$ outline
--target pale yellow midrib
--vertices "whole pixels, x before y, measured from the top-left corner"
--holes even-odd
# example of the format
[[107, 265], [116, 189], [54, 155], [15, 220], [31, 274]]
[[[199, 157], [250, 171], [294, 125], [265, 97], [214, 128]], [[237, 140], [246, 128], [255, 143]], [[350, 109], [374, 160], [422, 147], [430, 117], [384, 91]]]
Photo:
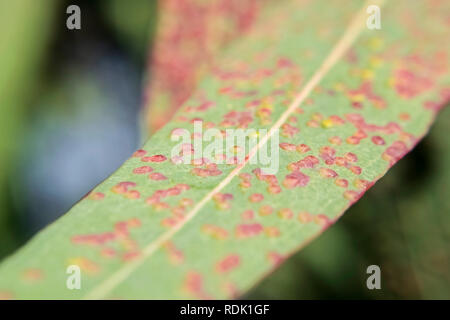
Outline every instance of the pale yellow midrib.
[[320, 67], [314, 74], [287, 109], [270, 129], [269, 131], [249, 153], [246, 161], [239, 165], [222, 181], [199, 202], [195, 206], [185, 217], [183, 221], [164, 233], [143, 249], [139, 257], [125, 265], [110, 276], [97, 286], [92, 289], [83, 299], [99, 299], [103, 298], [120, 283], [122, 282], [163, 244], [173, 237], [179, 230], [195, 217], [202, 208], [215, 194], [219, 192], [238, 174], [251, 158], [255, 155], [259, 148], [267, 142], [276, 130], [280, 128], [281, 126], [295, 110], [301, 104], [314, 88], [331, 68], [342, 56], [350, 46], [354, 42], [361, 31], [365, 27], [366, 9], [369, 4], [375, 4], [382, 6], [385, 0], [368, 0], [360, 11], [355, 16], [343, 35], [338, 42], [333, 48]]

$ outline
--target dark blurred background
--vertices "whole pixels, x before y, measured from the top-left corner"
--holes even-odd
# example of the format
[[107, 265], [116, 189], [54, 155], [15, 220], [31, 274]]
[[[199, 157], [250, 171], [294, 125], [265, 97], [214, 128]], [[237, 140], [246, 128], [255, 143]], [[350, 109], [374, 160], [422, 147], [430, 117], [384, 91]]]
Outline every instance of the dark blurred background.
[[[0, 0], [0, 259], [13, 252], [39, 230], [63, 214], [86, 193], [109, 175], [141, 144], [139, 114], [142, 101], [143, 81], [151, 70], [146, 70], [148, 53], [151, 48], [157, 14], [156, 0], [122, 0], [68, 1], [62, 0], [16, 1]], [[436, 299], [450, 299], [450, 201], [449, 196], [450, 166], [450, 142], [447, 138], [450, 125], [450, 112], [448, 108], [443, 111], [428, 137], [411, 153], [397, 165], [331, 228], [253, 289], [245, 298], [297, 299], [302, 298]], [[382, 277], [382, 290], [368, 290], [366, 286], [366, 267], [372, 264], [380, 265]], [[71, 4], [79, 4], [82, 14], [82, 30], [66, 29], [66, 8]]]
[[[2, 224], [7, 236], [0, 248], [1, 257], [10, 252], [33, 234], [68, 210], [71, 206], [92, 188], [112, 173], [140, 145], [138, 115], [141, 103], [142, 80], [146, 71], [146, 63], [152, 31], [156, 17], [156, 1], [139, 0], [127, 1], [119, 0], [73, 1], [49, 0], [12, 2], [1, 0], [1, 4], [2, 54], [0, 61], [0, 70], [10, 69], [8, 77], [2, 77], [1, 87], [7, 92], [2, 97], [2, 122], [6, 124], [14, 118], [14, 124], [2, 129], [2, 152]], [[81, 9], [81, 30], [69, 30], [66, 26], [66, 8], [75, 2]], [[2, 43], [11, 56], [7, 58]]]

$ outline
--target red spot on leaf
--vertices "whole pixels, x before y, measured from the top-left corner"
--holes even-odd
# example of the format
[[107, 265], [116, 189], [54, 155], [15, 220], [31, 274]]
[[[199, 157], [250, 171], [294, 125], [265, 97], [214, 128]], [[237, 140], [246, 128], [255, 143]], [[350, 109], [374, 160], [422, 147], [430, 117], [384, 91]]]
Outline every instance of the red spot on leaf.
[[193, 168], [192, 171], [193, 174], [198, 176], [200, 177], [217, 176], [223, 173], [221, 172], [223, 171], [218, 170], [216, 164], [212, 163], [213, 164], [208, 164], [207, 163], [206, 168]]
[[130, 252], [126, 252], [122, 257], [122, 261], [128, 262], [134, 260], [140, 256], [140, 253], [137, 251], [132, 251]]
[[195, 298], [204, 300], [211, 299], [211, 296], [205, 292], [204, 286], [203, 283], [203, 278], [201, 274], [193, 271], [189, 271], [186, 275], [184, 282], [184, 288], [187, 292], [195, 297]]
[[34, 282], [42, 280], [44, 277], [42, 270], [34, 268], [23, 270], [22, 277], [25, 281]]
[[382, 158], [390, 162], [391, 166], [395, 163], [400, 159], [408, 152], [408, 148], [404, 142], [400, 141], [395, 141], [392, 145], [388, 147], [384, 153], [383, 152]]
[[213, 196], [213, 200], [214, 200], [216, 204], [219, 209], [229, 209], [231, 206], [231, 202], [233, 199], [233, 195], [231, 194], [225, 193], [227, 194], [218, 193]]
[[366, 190], [370, 188], [373, 184], [373, 183], [366, 180], [360, 179], [356, 179], [353, 184], [356, 188], [363, 190]]
[[228, 232], [224, 229], [218, 226], [209, 224], [207, 224], [202, 226], [202, 230], [205, 234], [209, 235], [214, 238], [222, 240], [227, 238], [228, 236]]
[[294, 171], [294, 172], [286, 176], [284, 181], [283, 182], [283, 186], [289, 189], [291, 189], [297, 187], [302, 187], [306, 186], [309, 182], [310, 177], [304, 174], [299, 171]]
[[286, 123], [282, 125], [281, 130], [282, 128], [281, 135], [285, 137], [291, 138], [300, 131], [299, 129], [287, 123]]
[[410, 99], [432, 88], [434, 84], [433, 80], [431, 78], [417, 74], [410, 70], [402, 69], [396, 70], [394, 75], [395, 79], [395, 89], [399, 95], [405, 98]]
[[288, 220], [288, 219], [292, 219], [292, 218], [294, 214], [292, 210], [288, 208], [283, 208], [278, 211], [278, 215], [280, 218]]
[[296, 148], [296, 150], [300, 153], [305, 153], [311, 150], [310, 147], [305, 144], [299, 144]]
[[140, 150], [135, 151], [132, 156], [133, 157], [141, 157], [145, 155], [148, 152], [142, 149], [138, 149]]
[[319, 163], [319, 159], [314, 156], [310, 155], [308, 156], [307, 156], [303, 159], [298, 161], [297, 164], [299, 169], [302, 168], [313, 168]]
[[141, 158], [141, 161], [146, 162], [162, 162], [166, 160], [167, 158], [163, 155], [152, 155], [154, 156], [149, 156]]
[[101, 200], [106, 196], [103, 193], [99, 192], [91, 192], [88, 197], [89, 199], [94, 200]]
[[303, 211], [305, 212], [300, 212], [297, 219], [302, 223], [306, 223], [311, 222], [313, 218], [311, 214], [309, 212]]
[[346, 159], [343, 157], [336, 157], [334, 163], [335, 164], [338, 166], [345, 167], [347, 167], [348, 163]]
[[220, 273], [226, 273], [231, 271], [240, 265], [240, 257], [236, 254], [230, 254], [216, 264], [215, 270]]
[[140, 166], [142, 167], [135, 168], [133, 171], [133, 173], [138, 174], [143, 174], [151, 172], [153, 169], [149, 166]]
[[285, 259], [284, 256], [276, 252], [272, 251], [267, 254], [267, 258], [272, 264], [275, 267], [279, 266]]
[[278, 228], [273, 226], [269, 226], [271, 227], [265, 227], [264, 230], [265, 234], [269, 237], [278, 237], [280, 234], [280, 232]]
[[164, 243], [163, 247], [167, 252], [169, 256], [169, 259], [171, 263], [176, 265], [181, 264], [184, 260], [184, 255], [182, 251], [177, 248], [176, 247], [172, 241], [167, 241], [169, 242]]
[[327, 168], [320, 168], [320, 175], [325, 178], [334, 178], [338, 176], [338, 175], [334, 170]]
[[125, 193], [125, 197], [129, 198], [130, 199], [136, 199], [140, 198], [140, 194], [139, 191], [135, 190], [130, 190]]
[[236, 229], [236, 236], [239, 238], [245, 238], [255, 236], [259, 234], [263, 231], [263, 229], [262, 225], [258, 223], [253, 223], [255, 224], [242, 224], [237, 226]]
[[287, 143], [280, 143], [280, 145], [279, 145], [281, 149], [288, 151], [294, 151], [296, 150], [296, 146], [295, 144]]
[[117, 184], [110, 190], [115, 193], [122, 194], [126, 193], [130, 187], [135, 187], [136, 185], [136, 183], [132, 182], [121, 182]]
[[346, 188], [348, 185], [348, 181], [345, 179], [336, 179], [335, 182], [336, 185], [341, 187]]
[[321, 226], [322, 230], [323, 231], [333, 224], [333, 221], [327, 216], [323, 214], [319, 214], [313, 217], [315, 218], [313, 219], [315, 223]]
[[257, 193], [253, 194], [249, 197], [250, 202], [256, 203], [257, 202], [261, 202], [264, 198], [265, 197], [261, 194]]
[[385, 143], [384, 139], [382, 137], [378, 136], [373, 136], [371, 139], [372, 142], [376, 145], [384, 145]]
[[341, 138], [337, 136], [332, 136], [334, 137], [331, 137], [327, 140], [332, 144], [337, 145], [341, 145], [342, 141], [342, 139]]
[[239, 179], [240, 177], [242, 181], [241, 180], [240, 186], [245, 189], [247, 189], [251, 187], [251, 175], [248, 173], [242, 173], [239, 175]]
[[328, 165], [332, 165], [334, 162], [335, 155], [336, 151], [332, 147], [326, 146], [322, 147], [321, 147], [319, 151], [320, 156], [324, 162]]
[[265, 205], [261, 206], [259, 210], [259, 214], [262, 216], [266, 216], [272, 214], [273, 210], [273, 208], [269, 205]]
[[362, 195], [362, 193], [352, 190], [348, 190], [344, 192], [344, 197], [352, 203], [356, 202]]
[[357, 166], [351, 166], [350, 169], [352, 172], [353, 173], [357, 175], [361, 174], [362, 171], [361, 167]]
[[157, 181], [165, 180], [168, 178], [162, 174], [157, 172], [152, 172], [154, 173], [150, 173], [148, 177], [149, 177], [149, 179]]
[[241, 216], [242, 220], [253, 220], [254, 216], [254, 214], [253, 210], [247, 210], [243, 212]]
[[87, 258], [83, 257], [79, 257], [75, 258], [69, 259], [68, 264], [73, 265], [77, 265], [84, 272], [91, 275], [96, 274], [100, 271], [100, 268], [98, 264]]
[[344, 157], [345, 157], [345, 159], [349, 162], [357, 162], [358, 160], [357, 156], [353, 153], [350, 152], [346, 153]]

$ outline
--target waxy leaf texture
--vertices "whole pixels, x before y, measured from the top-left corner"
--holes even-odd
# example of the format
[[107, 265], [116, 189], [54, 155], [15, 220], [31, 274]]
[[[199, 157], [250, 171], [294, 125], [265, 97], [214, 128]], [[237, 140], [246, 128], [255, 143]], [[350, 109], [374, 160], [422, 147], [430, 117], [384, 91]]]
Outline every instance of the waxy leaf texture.
[[[450, 3], [446, 1], [386, 1], [382, 7], [382, 1], [345, 1], [307, 1], [287, 0], [274, 2], [263, 10], [245, 36], [231, 45], [216, 61], [209, 74], [168, 124], [159, 131], [109, 178], [98, 186], [64, 216], [41, 232], [0, 266], [0, 296], [6, 298], [131, 299], [202, 299], [239, 297], [288, 257], [331, 225], [425, 135], [437, 113], [450, 99], [449, 48]], [[197, 159], [191, 164], [180, 164], [171, 152], [179, 142], [171, 141], [170, 136], [183, 128], [193, 132], [194, 120], [202, 120], [205, 128], [253, 128], [270, 130], [259, 141], [267, 142], [279, 131], [279, 171], [275, 174], [266, 174], [250, 160], [263, 143], [250, 150], [244, 164], [214, 164], [212, 159]], [[368, 4], [380, 4], [382, 26], [381, 30], [369, 30], [366, 26]], [[69, 290], [66, 286], [68, 265], [79, 265], [82, 271], [81, 290]]]

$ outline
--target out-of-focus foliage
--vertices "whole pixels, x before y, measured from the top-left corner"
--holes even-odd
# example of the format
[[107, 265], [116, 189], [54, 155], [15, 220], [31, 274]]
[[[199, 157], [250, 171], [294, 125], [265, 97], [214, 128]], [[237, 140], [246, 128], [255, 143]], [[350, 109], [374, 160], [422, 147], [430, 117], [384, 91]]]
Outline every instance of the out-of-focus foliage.
[[206, 72], [214, 66], [214, 62], [232, 41], [242, 37], [251, 27], [260, 13], [261, 9], [268, 2], [264, 0], [217, 0], [213, 1], [195, 0], [160, 0], [158, 8], [158, 26], [156, 31], [154, 49], [149, 56], [149, 80], [146, 86], [143, 114], [144, 122], [143, 135], [148, 136], [168, 122], [178, 109], [189, 97], [194, 91]]
[[[81, 9], [81, 30], [67, 30], [66, 25], [66, 8], [73, 3], [69, 1], [41, 1], [18, 0], [13, 2], [1, 1], [4, 28], [0, 31], [0, 40], [2, 44], [1, 61], [5, 66], [2, 70], [2, 106], [2, 142], [9, 143], [8, 148], [2, 143], [2, 161], [10, 160], [5, 170], [1, 170], [2, 201], [0, 211], [5, 230], [1, 235], [5, 238], [0, 249], [0, 258], [9, 253], [32, 234], [61, 215], [93, 187], [109, 175], [138, 145], [137, 115], [141, 102], [141, 78], [145, 71], [145, 65], [151, 34], [152, 22], [156, 21], [155, 1], [134, 1], [124, 8], [121, 1], [77, 1]], [[57, 174], [63, 171], [68, 174], [63, 178]], [[120, 20], [120, 9], [124, 15]]]
[[[14, 166], [16, 175], [24, 178], [11, 181], [13, 204], [23, 212], [21, 219], [26, 221], [26, 229], [28, 234], [39, 230], [45, 225], [52, 222], [71, 207], [74, 201], [80, 199], [91, 189], [116, 169], [138, 145], [139, 137], [136, 115], [139, 109], [139, 77], [136, 70], [131, 69], [123, 57], [103, 56], [102, 62], [89, 67], [65, 68], [63, 77], [59, 80], [58, 85], [41, 96], [35, 107], [46, 112], [35, 112], [25, 131], [26, 140], [22, 142], [22, 149], [18, 151], [18, 158]], [[33, 163], [26, 157], [33, 153]]]
[[0, 7], [0, 244], [0, 256], [15, 244], [17, 236], [12, 221], [16, 218], [9, 215], [10, 195], [6, 181], [11, 163], [17, 150], [21, 147], [20, 143], [24, 127], [23, 123], [26, 104], [30, 103], [36, 88], [39, 84], [38, 76], [41, 69], [44, 55], [47, 51], [53, 23], [53, 17], [55, 6], [55, 0], [45, 0], [41, 1], [27, 0], [16, 1], [0, 0]]
[[156, 24], [157, 18], [157, 1], [153, 0], [135, 0], [131, 1], [115, 0], [101, 0], [101, 7], [104, 12], [106, 19], [112, 27], [118, 34], [118, 40], [122, 42], [131, 49], [134, 55], [142, 61], [145, 61], [150, 48], [151, 41]]

